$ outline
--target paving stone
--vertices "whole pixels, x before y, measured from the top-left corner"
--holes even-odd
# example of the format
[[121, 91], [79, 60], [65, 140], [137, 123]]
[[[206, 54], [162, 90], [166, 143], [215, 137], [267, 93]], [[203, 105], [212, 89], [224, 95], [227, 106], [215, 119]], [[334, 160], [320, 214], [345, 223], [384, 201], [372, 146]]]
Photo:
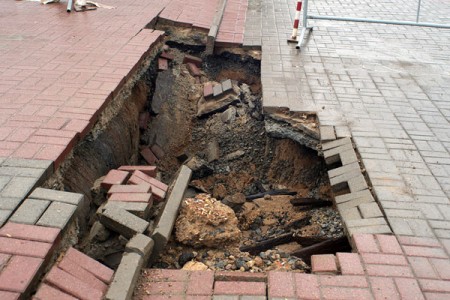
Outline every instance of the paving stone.
[[113, 206], [104, 210], [100, 218], [101, 223], [112, 230], [117, 232], [127, 238], [132, 238], [135, 234], [139, 233], [143, 233], [148, 227], [149, 223], [142, 219], [123, 209]]
[[33, 299], [40, 300], [46, 299], [51, 300], [57, 300], [55, 299], [62, 300], [74, 300], [78, 299], [57, 289], [47, 284], [41, 284], [38, 289]]
[[214, 272], [207, 270], [209, 271], [196, 271], [190, 273], [189, 281], [187, 284], [187, 288], [186, 295], [196, 295], [196, 297], [207, 296], [209, 300], [213, 292], [214, 280]]
[[251, 273], [220, 271], [216, 271], [214, 275], [216, 281], [240, 281], [244, 282], [248, 281], [257, 282], [266, 282], [267, 278], [266, 274], [262, 273]]
[[354, 150], [352, 149], [350, 150], [344, 151], [340, 153], [339, 158], [340, 156], [340, 160], [343, 166], [353, 163], [358, 162], [358, 159]]
[[346, 145], [351, 144], [351, 139], [349, 138], [345, 138], [341, 139], [337, 139], [337, 140], [325, 143], [322, 145], [322, 149], [323, 151], [331, 149], [342, 146], [342, 145]]
[[0, 176], [4, 177], [8, 176], [15, 177], [15, 176], [24, 177], [36, 178], [38, 179], [42, 177], [43, 175], [45, 178], [45, 173], [46, 171], [42, 169], [29, 168], [21, 167], [22, 168], [15, 167], [11, 167], [1, 166], [0, 169]]
[[197, 77], [201, 76], [201, 72], [200, 70], [195, 64], [191, 63], [187, 63], [187, 67], [189, 72], [193, 77]]
[[64, 257], [65, 259], [69, 259], [77, 263], [82, 267], [88, 271], [107, 284], [111, 282], [114, 272], [114, 271], [105, 266], [99, 262], [72, 247], [70, 247], [67, 251]]
[[311, 264], [312, 272], [316, 274], [335, 274], [337, 273], [337, 269], [336, 258], [334, 255], [330, 254], [324, 254], [320, 255], [312, 255], [311, 258]]
[[349, 172], [343, 173], [345, 174], [340, 175], [330, 178], [330, 184], [332, 187], [333, 191], [337, 192], [347, 188], [348, 184], [347, 184], [351, 179], [361, 175], [361, 171], [357, 169]]
[[33, 241], [44, 242], [52, 244], [56, 241], [60, 233], [60, 229], [45, 227], [31, 225], [8, 222], [0, 230], [0, 236]]
[[168, 60], [163, 58], [158, 58], [158, 71], [168, 70], [166, 69], [168, 69]]
[[367, 252], [368, 253], [376, 253], [380, 252], [380, 249], [374, 235], [370, 234], [356, 234], [352, 236], [352, 237], [356, 247], [359, 253]]
[[202, 59], [191, 55], [188, 55], [186, 54], [183, 59], [183, 64], [192, 63], [201, 69]]
[[29, 159], [13, 158], [9, 158], [4, 161], [3, 160], [2, 166], [18, 167], [20, 168], [25, 167], [23, 168], [28, 168], [43, 169], [47, 170], [52, 169], [52, 166], [53, 162], [49, 160], [37, 160]]
[[346, 287], [365, 288], [369, 287], [367, 280], [364, 276], [359, 276], [351, 275], [341, 276], [319, 275], [319, 281], [322, 286], [333, 286]]
[[10, 210], [5, 210], [1, 209], [0, 212], [0, 226], [4, 226], [2, 225], [5, 224], [12, 213], [14, 211]]
[[423, 296], [422, 292], [416, 279], [402, 278], [394, 278], [395, 282], [401, 298], [404, 299], [413, 299], [422, 300], [426, 299]]
[[155, 166], [120, 166], [118, 170], [126, 171], [131, 172], [137, 171], [137, 170], [142, 172], [147, 175], [153, 177], [155, 177], [157, 173], [157, 167]]
[[203, 94], [205, 99], [208, 99], [212, 97], [213, 95], [213, 87], [212, 83], [208, 82], [203, 85], [203, 92], [204, 90]]
[[0, 276], [0, 290], [4, 290], [12, 292], [25, 293], [29, 288], [29, 286], [37, 274], [43, 262], [43, 259], [34, 257], [28, 257], [24, 256], [14, 255], [10, 260], [7, 266], [1, 271]]
[[356, 198], [352, 200], [342, 203], [338, 203], [337, 206], [339, 210], [339, 211], [348, 209], [355, 208], [359, 207], [359, 205], [367, 203], [376, 203], [374, 199], [370, 197], [359, 197], [361, 198]]
[[124, 202], [128, 202], [147, 203], [151, 203], [152, 201], [152, 194], [150, 193], [112, 193], [108, 199], [108, 202], [113, 202], [117, 201]]
[[360, 211], [363, 218], [374, 218], [383, 217], [383, 214], [380, 209], [377, 203], [376, 202], [373, 202], [369, 203], [365, 203], [358, 205], [359, 211]]
[[301, 299], [321, 299], [319, 283], [318, 282], [318, 276], [310, 274], [293, 273], [295, 281], [297, 297]]
[[328, 173], [329, 178], [331, 178], [351, 172], [357, 170], [361, 171], [359, 164], [356, 162], [346, 165], [333, 169], [329, 170]]
[[121, 262], [114, 275], [114, 277], [108, 290], [106, 294], [105, 298], [109, 300], [116, 300], [131, 299], [134, 289], [135, 285], [140, 273], [140, 271], [143, 265], [143, 258], [137, 253], [132, 252], [130, 253], [125, 253], [123, 254]]
[[143, 184], [135, 185], [113, 185], [108, 191], [108, 195], [110, 195], [116, 193], [151, 193], [151, 185], [149, 184], [141, 183]]
[[167, 191], [168, 187], [167, 185], [162, 182], [139, 171], [135, 171], [132, 176], [136, 176], [148, 183], [153, 187], [155, 187], [165, 192]]
[[222, 92], [225, 93], [227, 93], [233, 91], [233, 88], [232, 83], [230, 79], [228, 79], [224, 81], [221, 84], [222, 88]]
[[364, 190], [363, 190], [356, 192], [354, 192], [338, 196], [335, 197], [335, 202], [339, 204], [340, 203], [344, 203], [355, 199], [362, 198], [366, 198], [369, 200], [366, 202], [373, 202], [375, 201], [372, 195], [368, 189]]
[[0, 197], [0, 210], [13, 210], [17, 208], [22, 201], [24, 199], [18, 198], [8, 198]]
[[35, 257], [40, 258], [46, 258], [52, 246], [52, 244], [33, 241], [24, 240], [6, 237], [0, 237], [0, 253], [23, 256]]
[[[350, 235], [359, 234], [363, 233], [366, 234], [388, 234], [393, 233], [388, 225], [384, 224], [385, 225], [372, 225], [364, 226], [352, 227], [348, 227], [347, 230], [348, 230]], [[363, 219], [361, 220], [365, 220], [367, 219]]]
[[345, 220], [361, 219], [362, 217], [357, 207], [343, 208], [342, 209], [342, 204], [340, 208], [340, 206], [338, 206], [338, 211], [342, 219]]
[[134, 252], [140, 255], [143, 259], [143, 264], [146, 265], [150, 256], [154, 246], [154, 242], [149, 236], [142, 234], [136, 234], [133, 238], [132, 237], [126, 245], [125, 251], [128, 252]]
[[48, 200], [26, 199], [11, 217], [10, 220], [12, 222], [27, 224], [32, 224], [32, 225], [36, 224], [49, 205], [52, 203]]
[[360, 259], [360, 255], [356, 253], [336, 253], [336, 255], [338, 263], [340, 270], [343, 275], [364, 275], [364, 271], [363, 266]]
[[288, 298], [290, 297], [295, 298], [295, 289], [294, 278], [292, 274], [287, 272], [280, 272], [272, 271], [268, 273], [268, 296], [272, 298], [273, 297]]
[[222, 94], [222, 86], [219, 84], [217, 84], [213, 86], [213, 97], [216, 97]]
[[81, 299], [98, 299], [98, 300], [102, 299], [103, 295], [102, 291], [93, 288], [87, 284], [80, 280], [74, 276], [54, 266], [47, 275], [43, 281], [55, 287], [62, 291], [75, 297]]
[[265, 283], [259, 282], [232, 282], [216, 281], [214, 285], [214, 295], [238, 295], [257, 296], [261, 296], [266, 294], [266, 287]]
[[353, 148], [352, 144], [346, 144], [341, 146], [324, 151], [324, 156], [326, 164], [329, 165], [340, 162], [341, 161], [340, 156], [340, 154], [346, 151], [350, 150], [354, 149]]
[[322, 142], [324, 142], [336, 140], [335, 129], [334, 131], [334, 126], [321, 126], [319, 127], [320, 131], [320, 138]]
[[179, 207], [183, 198], [185, 192], [192, 175], [192, 170], [185, 166], [182, 166], [176, 180], [163, 212], [153, 233], [152, 238], [155, 243], [154, 249], [150, 260], [153, 261], [165, 247], [171, 235], [172, 231], [176, 218], [178, 214]]
[[131, 202], [113, 201], [109, 202], [109, 201], [104, 205], [103, 209], [107, 209], [112, 206], [119, 207], [117, 208], [123, 209], [143, 219], [147, 218], [150, 212], [152, 206], [151, 202], [147, 203], [141, 202]]
[[367, 182], [366, 181], [363, 175], [359, 175], [348, 180], [347, 182], [350, 192], [356, 192], [364, 190], [368, 188]]
[[19, 177], [13, 177], [9, 182], [3, 189], [0, 194], [1, 197], [10, 198], [18, 198], [22, 199], [26, 197], [34, 187], [37, 184], [38, 180], [37, 178]]
[[83, 202], [84, 198], [83, 194], [66, 192], [62, 191], [47, 189], [41, 188], [37, 188], [30, 194], [29, 198], [34, 199], [38, 199], [54, 201], [66, 203], [78, 206], [79, 205]]
[[102, 188], [106, 189], [107, 190], [113, 185], [118, 184], [122, 184], [126, 181], [129, 176], [130, 173], [126, 171], [112, 170], [110, 170], [103, 180], [101, 184]]
[[36, 225], [54, 227], [61, 229], [65, 228], [77, 209], [77, 206], [61, 202], [52, 202], [47, 209], [36, 223]]

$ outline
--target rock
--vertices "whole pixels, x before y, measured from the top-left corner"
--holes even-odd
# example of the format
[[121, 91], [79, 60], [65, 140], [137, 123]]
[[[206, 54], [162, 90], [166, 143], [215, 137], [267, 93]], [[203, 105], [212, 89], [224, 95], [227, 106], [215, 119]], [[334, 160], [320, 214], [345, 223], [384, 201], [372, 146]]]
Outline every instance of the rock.
[[214, 186], [213, 193], [213, 197], [217, 199], [223, 199], [227, 194], [227, 192], [226, 187], [222, 184], [217, 184]]
[[193, 172], [192, 177], [192, 179], [197, 179], [205, 177], [210, 175], [213, 174], [213, 170], [208, 164], [206, 161], [196, 156], [194, 156], [185, 163], [186, 166], [190, 168]]
[[195, 256], [193, 252], [184, 252], [179, 256], [178, 261], [179, 265], [183, 266], [188, 262], [195, 258]]
[[219, 144], [216, 140], [212, 140], [214, 141], [209, 142], [207, 146], [206, 153], [207, 151], [207, 161], [210, 163], [220, 158], [220, 148]]
[[235, 107], [231, 106], [221, 114], [221, 121], [224, 123], [230, 123], [234, 121], [235, 120], [237, 111]]
[[236, 159], [244, 155], [245, 155], [245, 151], [241, 150], [236, 150], [238, 151], [235, 151], [226, 155], [224, 158], [224, 160], [228, 160], [227, 161]]
[[110, 234], [110, 231], [98, 221], [96, 221], [91, 228], [89, 235], [89, 240], [95, 240], [100, 242], [104, 242], [105, 241], [109, 238]]
[[203, 263], [194, 261], [189, 261], [184, 265], [182, 269], [184, 270], [193, 271], [203, 271], [208, 269], [208, 266]]
[[238, 221], [232, 209], [218, 201], [207, 194], [200, 194], [193, 198], [189, 198], [183, 201], [176, 223], [176, 240], [181, 243], [190, 246], [198, 248], [204, 246], [212, 248], [221, 248], [226, 244], [230, 245], [238, 243], [241, 237], [241, 232], [238, 227]]
[[151, 104], [152, 111], [158, 115], [161, 111], [161, 106], [171, 98], [173, 94], [172, 91], [172, 86], [174, 85], [176, 78], [172, 73], [172, 70], [166, 70], [158, 74], [155, 85], [155, 90]]
[[226, 196], [221, 202], [230, 207], [236, 212], [246, 201], [245, 195], [241, 193], [237, 193], [231, 196]]
[[254, 259], [254, 265], [258, 267], [262, 267], [264, 264], [264, 262], [262, 258], [258, 256], [257, 255]]
[[226, 110], [230, 106], [239, 102], [239, 97], [234, 91], [229, 95], [220, 95], [216, 98], [209, 100], [205, 100], [202, 96], [199, 100], [197, 106], [197, 117], [202, 118], [200, 117], [205, 117], [218, 112], [222, 112]]
[[99, 206], [104, 202], [106, 201], [106, 192], [107, 192], [103, 187], [102, 189], [101, 184], [105, 176], [102, 176], [95, 181], [92, 188], [91, 189], [91, 193], [92, 201], [98, 206]]

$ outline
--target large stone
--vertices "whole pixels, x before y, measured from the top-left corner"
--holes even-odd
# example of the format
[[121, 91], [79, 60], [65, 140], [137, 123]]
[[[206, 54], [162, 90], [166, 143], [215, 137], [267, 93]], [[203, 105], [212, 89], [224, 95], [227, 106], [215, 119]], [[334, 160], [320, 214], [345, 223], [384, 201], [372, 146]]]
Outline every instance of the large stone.
[[193, 198], [189, 198], [183, 201], [181, 210], [176, 222], [176, 239], [181, 243], [194, 247], [201, 247], [205, 246], [214, 248], [221, 247], [226, 244], [238, 243], [241, 237], [241, 232], [238, 227], [238, 221], [233, 210], [229, 207], [216, 200], [207, 194], [200, 194]]

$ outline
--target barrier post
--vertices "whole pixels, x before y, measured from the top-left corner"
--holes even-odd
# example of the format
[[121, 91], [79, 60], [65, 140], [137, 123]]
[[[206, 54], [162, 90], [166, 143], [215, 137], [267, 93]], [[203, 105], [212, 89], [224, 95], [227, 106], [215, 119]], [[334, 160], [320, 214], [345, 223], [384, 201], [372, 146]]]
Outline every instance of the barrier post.
[[302, 9], [302, 0], [297, 0], [296, 12], [295, 15], [293, 29], [291, 37], [288, 40], [288, 42], [297, 42], [298, 31], [300, 18], [300, 14]]

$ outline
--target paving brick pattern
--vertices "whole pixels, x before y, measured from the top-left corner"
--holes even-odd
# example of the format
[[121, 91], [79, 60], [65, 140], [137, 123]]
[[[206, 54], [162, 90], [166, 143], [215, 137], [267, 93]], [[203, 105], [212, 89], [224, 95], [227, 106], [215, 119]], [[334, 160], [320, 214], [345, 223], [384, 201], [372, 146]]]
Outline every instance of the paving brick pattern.
[[248, 5], [248, 0], [227, 0], [227, 4], [224, 12], [222, 20], [216, 40], [217, 46], [224, 45], [230, 46], [233, 45], [242, 45], [244, 40], [244, 33], [246, 16]]
[[257, 274], [234, 272], [227, 272], [171, 270], [161, 270], [155, 269], [145, 270], [140, 286], [146, 295], [135, 299], [189, 299], [194, 295], [200, 299], [351, 299], [359, 300], [368, 299], [446, 299], [450, 298], [449, 279], [449, 258], [442, 245], [431, 239], [405, 236], [396, 237], [389, 235], [353, 234], [356, 253], [339, 253], [335, 255], [316, 255], [312, 257], [312, 274], [272, 271], [265, 274]]
[[[311, 21], [310, 25], [315, 25], [314, 30], [300, 52], [292, 45], [287, 45], [286, 40], [291, 30], [295, 3], [283, 0], [262, 1], [263, 28], [262, 45], [262, 80], [265, 107], [283, 106], [295, 111], [314, 111], [318, 113], [320, 124], [326, 126], [335, 126], [337, 135], [351, 132], [376, 196], [392, 230], [395, 234], [438, 238], [447, 248], [450, 243], [448, 220], [450, 188], [448, 181], [450, 166], [449, 121], [450, 117], [448, 104], [445, 100], [450, 91], [448, 67], [448, 51], [450, 36], [449, 30], [356, 23]], [[366, 1], [350, 2], [344, 5], [337, 1], [320, 0], [310, 3], [311, 14], [334, 14], [342, 16], [379, 17], [395, 19], [413, 19], [415, 4], [405, 1], [383, 1], [383, 5], [371, 5]], [[422, 10], [424, 21], [448, 22], [449, 3], [430, 1]]]

